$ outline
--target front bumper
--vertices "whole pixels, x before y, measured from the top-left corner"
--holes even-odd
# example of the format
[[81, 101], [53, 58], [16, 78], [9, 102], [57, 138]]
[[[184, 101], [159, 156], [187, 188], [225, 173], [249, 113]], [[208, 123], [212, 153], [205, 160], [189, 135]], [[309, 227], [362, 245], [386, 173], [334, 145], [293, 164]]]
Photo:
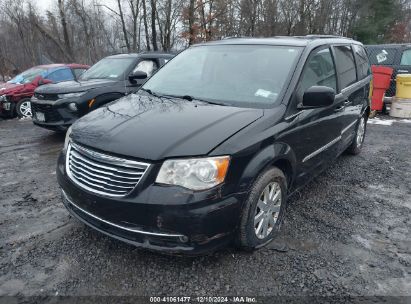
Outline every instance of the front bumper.
[[[55, 101], [45, 101], [32, 98], [31, 103], [33, 117], [32, 118], [34, 124], [44, 128], [49, 129], [56, 131], [64, 131], [68, 129], [78, 118], [85, 114], [81, 111], [73, 112], [67, 108], [67, 103], [58, 103]], [[44, 117], [45, 121], [40, 121], [38, 118], [37, 113], [41, 113]]]
[[13, 117], [13, 115], [15, 107], [15, 103], [8, 100], [3, 100], [1, 101], [0, 102], [0, 116], [3, 117]]
[[[221, 189], [216, 188], [208, 191], [194, 192], [178, 187], [169, 187], [152, 184], [150, 177], [146, 178], [128, 195], [118, 198], [105, 197], [88, 191], [73, 183], [65, 172], [65, 156], [63, 152], [58, 159], [57, 177], [62, 190], [63, 203], [71, 214], [89, 226], [109, 236], [142, 248], [173, 254], [199, 255], [215, 250], [231, 242], [239, 223], [242, 205], [246, 195], [244, 192], [221, 197]], [[154, 172], [147, 172], [148, 176]]]

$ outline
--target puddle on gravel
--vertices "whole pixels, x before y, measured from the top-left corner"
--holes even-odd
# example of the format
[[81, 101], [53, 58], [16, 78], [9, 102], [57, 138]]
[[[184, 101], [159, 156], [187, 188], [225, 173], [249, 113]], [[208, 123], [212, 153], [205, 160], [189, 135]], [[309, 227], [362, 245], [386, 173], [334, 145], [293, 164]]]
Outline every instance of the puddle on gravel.
[[267, 245], [267, 249], [273, 250], [281, 252], [286, 252], [290, 250], [297, 251], [314, 251], [318, 250], [319, 246], [319, 244], [318, 243], [311, 240], [299, 240], [292, 238], [282, 237], [277, 239], [271, 243]]

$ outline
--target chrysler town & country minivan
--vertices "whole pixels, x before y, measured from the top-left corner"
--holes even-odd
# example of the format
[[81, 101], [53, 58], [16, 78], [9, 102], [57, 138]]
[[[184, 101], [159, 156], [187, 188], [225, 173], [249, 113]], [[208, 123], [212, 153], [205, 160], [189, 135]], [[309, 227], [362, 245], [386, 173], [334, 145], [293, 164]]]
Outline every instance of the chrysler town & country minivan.
[[233, 242], [243, 249], [251, 250], [265, 245], [277, 237], [285, 215], [288, 196], [308, 182], [345, 151], [358, 155], [363, 145], [369, 108], [370, 65], [362, 44], [351, 39], [329, 36], [308, 36], [302, 37], [248, 38], [229, 39], [193, 46], [180, 53], [146, 82], [137, 93], [129, 95], [94, 111], [78, 120], [68, 131], [63, 150], [58, 160], [57, 175], [62, 191], [63, 202], [71, 214], [93, 228], [112, 237], [143, 248], [176, 254], [201, 254]]

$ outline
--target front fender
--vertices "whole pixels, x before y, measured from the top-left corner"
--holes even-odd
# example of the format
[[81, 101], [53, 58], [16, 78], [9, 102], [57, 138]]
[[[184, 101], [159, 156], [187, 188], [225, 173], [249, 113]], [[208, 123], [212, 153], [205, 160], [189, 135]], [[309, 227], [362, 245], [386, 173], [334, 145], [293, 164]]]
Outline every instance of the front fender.
[[91, 111], [104, 105], [108, 103], [116, 100], [124, 96], [124, 94], [116, 92], [110, 92], [112, 93], [108, 93], [102, 94], [94, 98], [95, 100], [90, 110]]
[[250, 160], [243, 173], [240, 179], [240, 185], [239, 183], [240, 192], [245, 191], [249, 191], [252, 185], [259, 175], [265, 170], [271, 166], [277, 164], [284, 173], [287, 177], [289, 181], [290, 185], [295, 178], [296, 157], [293, 151], [287, 144], [279, 142], [268, 146], [261, 150]]

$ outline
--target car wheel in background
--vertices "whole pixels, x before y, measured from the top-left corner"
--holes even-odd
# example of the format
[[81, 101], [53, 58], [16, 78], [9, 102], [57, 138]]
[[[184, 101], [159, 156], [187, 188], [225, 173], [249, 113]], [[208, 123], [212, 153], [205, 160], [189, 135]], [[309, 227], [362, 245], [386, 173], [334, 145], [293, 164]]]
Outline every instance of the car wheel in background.
[[360, 153], [362, 148], [365, 137], [366, 130], [367, 118], [365, 114], [364, 116], [362, 116], [357, 124], [357, 127], [355, 135], [352, 143], [346, 151], [351, 154], [356, 155]]
[[241, 217], [241, 221], [237, 237], [237, 245], [242, 248], [249, 251], [263, 246], [269, 243], [277, 235], [283, 220], [286, 208], [287, 192], [287, 183], [286, 178], [280, 169], [274, 167], [269, 169], [259, 176], [253, 185], [244, 206]]
[[29, 98], [27, 98], [20, 100], [17, 104], [16, 108], [16, 112], [19, 118], [30, 117], [32, 117], [31, 104], [31, 102]]

